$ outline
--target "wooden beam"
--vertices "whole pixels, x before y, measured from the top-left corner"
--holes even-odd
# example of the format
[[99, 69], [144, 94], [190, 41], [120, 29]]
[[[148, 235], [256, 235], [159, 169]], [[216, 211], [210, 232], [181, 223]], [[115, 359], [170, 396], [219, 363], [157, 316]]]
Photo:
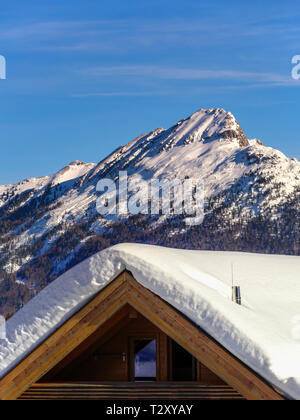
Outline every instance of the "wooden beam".
[[214, 400], [243, 400], [242, 396], [228, 386], [210, 386], [193, 383], [167, 383], [99, 383], [95, 384], [75, 383], [63, 383], [35, 384], [19, 398], [22, 400], [31, 400], [35, 401], [40, 400], [101, 400], [152, 400], [157, 401], [161, 399], [168, 400]]
[[51, 382], [53, 378], [63, 370], [69, 366], [73, 361], [76, 361], [76, 366], [84, 362], [89, 355], [97, 350], [97, 348], [104, 344], [104, 343], [108, 341], [122, 329], [129, 325], [132, 321], [128, 316], [130, 307], [127, 304], [110, 319], [106, 323], [79, 346], [71, 353], [60, 363], [43, 378], [43, 382]]

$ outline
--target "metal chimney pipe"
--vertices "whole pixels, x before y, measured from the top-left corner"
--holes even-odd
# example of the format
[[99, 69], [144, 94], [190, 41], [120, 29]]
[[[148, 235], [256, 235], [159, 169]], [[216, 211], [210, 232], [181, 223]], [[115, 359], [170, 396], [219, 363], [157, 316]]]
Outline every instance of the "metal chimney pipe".
[[233, 289], [232, 297], [232, 301], [238, 304], [238, 305], [242, 305], [241, 294], [241, 288], [239, 286], [235, 286], [231, 289]]

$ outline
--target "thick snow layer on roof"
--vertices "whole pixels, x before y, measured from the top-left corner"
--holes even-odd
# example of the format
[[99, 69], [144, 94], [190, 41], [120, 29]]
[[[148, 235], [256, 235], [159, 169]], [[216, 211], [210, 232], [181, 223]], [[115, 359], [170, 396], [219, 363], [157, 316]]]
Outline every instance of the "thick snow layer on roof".
[[[300, 257], [270, 256], [254, 254], [178, 250], [145, 245], [123, 244], [108, 249], [88, 259], [63, 275], [45, 289], [12, 318], [7, 322], [7, 340], [0, 340], [0, 372], [2, 377], [97, 293], [126, 268], [132, 272], [137, 281], [172, 305], [201, 327], [237, 357], [258, 373], [292, 397], [300, 400]], [[235, 284], [241, 286], [243, 307], [231, 302], [232, 268], [233, 266]]]

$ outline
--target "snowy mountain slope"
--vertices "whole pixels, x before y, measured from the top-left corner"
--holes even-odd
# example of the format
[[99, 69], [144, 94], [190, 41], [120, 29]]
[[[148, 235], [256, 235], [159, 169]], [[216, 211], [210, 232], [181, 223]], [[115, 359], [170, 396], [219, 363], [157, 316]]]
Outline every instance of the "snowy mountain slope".
[[[300, 163], [295, 159], [290, 159], [277, 150], [264, 146], [259, 140], [249, 140], [232, 114], [221, 109], [196, 111], [192, 116], [177, 123], [167, 130], [161, 128], [140, 136], [126, 145], [119, 148], [98, 164], [89, 164], [74, 162], [54, 175], [37, 179], [31, 179], [15, 185], [0, 187], [0, 278], [10, 282], [2, 293], [7, 296], [8, 290], [20, 281], [30, 286], [30, 297], [68, 268], [95, 252], [121, 240], [149, 242], [163, 245], [202, 249], [220, 249], [292, 254], [299, 254], [299, 225]], [[173, 179], [186, 177], [203, 180], [205, 187], [206, 217], [203, 226], [189, 230], [181, 217], [145, 217], [141, 220], [124, 218], [109, 220], [101, 218], [96, 210], [96, 186], [98, 181], [106, 177], [117, 180], [120, 170], [127, 171], [131, 180]], [[7, 302], [16, 297], [4, 297], [1, 301], [1, 288], [0, 284], [0, 307], [15, 308]], [[23, 291], [22, 301], [26, 301], [27, 291]]]
[[74, 180], [83, 176], [89, 171], [95, 167], [96, 165], [92, 163], [86, 163], [78, 161], [74, 161], [58, 172], [53, 175], [36, 178], [27, 179], [16, 184], [6, 185], [0, 186], [0, 206], [3, 206], [6, 202], [10, 200], [14, 197], [20, 195], [29, 191], [40, 192], [45, 188], [51, 186], [57, 185], [66, 182]]
[[[290, 397], [300, 400], [300, 369], [299, 360], [300, 344], [299, 315], [300, 299], [300, 257], [278, 256], [225, 252], [188, 251], [133, 244], [122, 244], [98, 253], [66, 273], [46, 288], [7, 323], [7, 341], [0, 341], [0, 377], [4, 375], [110, 282], [125, 269], [132, 272], [137, 281], [169, 303], [202, 328], [243, 362]], [[241, 286], [242, 296], [242, 307], [231, 301], [232, 291], [232, 265], [234, 269], [234, 280]]]
[[87, 183], [100, 175], [115, 177], [119, 169], [126, 170], [133, 176], [138, 176], [146, 180], [163, 177], [184, 179], [186, 176], [204, 180], [207, 200], [233, 186], [236, 181], [251, 175], [254, 184], [259, 178], [269, 178], [272, 183], [280, 189], [280, 198], [276, 201], [269, 200], [261, 204], [267, 207], [281, 203], [300, 186], [300, 163], [296, 160], [289, 159], [280, 152], [264, 146], [260, 141], [253, 140], [249, 141], [239, 125], [231, 114], [221, 110], [200, 110], [187, 119], [180, 122], [168, 130], [159, 129], [143, 137], [138, 138], [127, 146], [120, 149], [107, 160], [98, 165], [85, 182]]

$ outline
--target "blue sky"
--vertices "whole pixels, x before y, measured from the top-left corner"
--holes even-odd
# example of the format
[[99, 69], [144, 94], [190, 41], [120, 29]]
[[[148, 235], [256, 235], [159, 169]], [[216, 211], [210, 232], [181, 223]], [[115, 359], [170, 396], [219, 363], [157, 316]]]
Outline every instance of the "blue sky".
[[50, 174], [76, 159], [92, 162], [99, 161], [119, 145], [126, 143], [138, 135], [159, 127], [166, 127], [202, 108], [221, 107], [232, 111], [250, 138], [260, 138], [265, 144], [279, 149], [288, 155], [300, 159], [300, 136], [299, 123], [300, 83], [291, 78], [292, 56], [300, 54], [300, 4], [290, 0], [239, 1], [165, 0], [71, 0], [11, 0], [0, 8], [0, 53], [7, 59], [7, 80], [0, 80], [0, 125], [1, 131], [0, 184], [14, 182], [29, 177]]

